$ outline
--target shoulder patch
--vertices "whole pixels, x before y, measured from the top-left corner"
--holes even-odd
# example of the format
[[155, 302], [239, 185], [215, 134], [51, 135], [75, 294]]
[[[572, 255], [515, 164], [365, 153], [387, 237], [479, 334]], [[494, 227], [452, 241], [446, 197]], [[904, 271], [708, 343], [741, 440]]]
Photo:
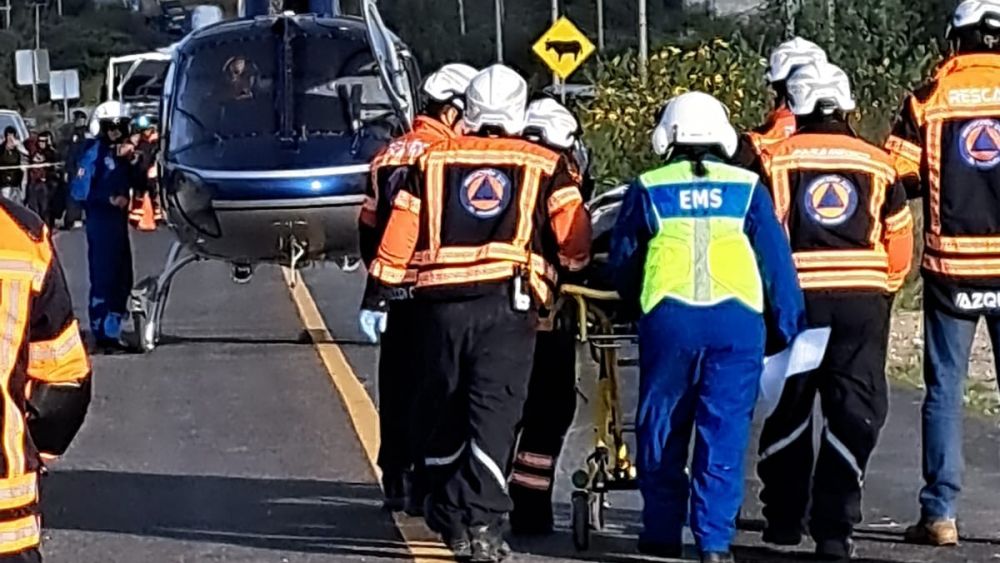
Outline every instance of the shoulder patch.
[[44, 239], [45, 229], [45, 223], [39, 216], [26, 207], [18, 203], [0, 196], [0, 212], [5, 213], [9, 217], [34, 241], [39, 242]]

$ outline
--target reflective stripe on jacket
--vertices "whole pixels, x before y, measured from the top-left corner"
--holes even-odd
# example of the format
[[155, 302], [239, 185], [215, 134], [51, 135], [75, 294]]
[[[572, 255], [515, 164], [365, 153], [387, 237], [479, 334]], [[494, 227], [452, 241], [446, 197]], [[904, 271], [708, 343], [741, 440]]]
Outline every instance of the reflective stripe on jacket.
[[882, 150], [848, 134], [827, 132], [801, 132], [766, 151], [764, 159], [770, 180], [776, 212], [789, 237], [802, 288], [808, 290], [858, 289], [893, 292], [900, 288], [909, 270], [912, 250], [912, 220], [903, 185], [898, 181], [890, 159]]

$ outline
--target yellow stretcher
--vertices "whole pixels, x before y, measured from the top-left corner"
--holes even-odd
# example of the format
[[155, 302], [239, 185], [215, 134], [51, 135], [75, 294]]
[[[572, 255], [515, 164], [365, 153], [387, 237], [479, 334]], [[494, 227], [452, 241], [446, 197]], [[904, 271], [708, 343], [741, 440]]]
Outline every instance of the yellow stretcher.
[[598, 366], [597, 397], [592, 403], [594, 426], [594, 452], [587, 458], [586, 466], [573, 474], [572, 480], [575, 490], [572, 496], [572, 520], [573, 538], [577, 549], [582, 551], [589, 548], [591, 530], [601, 531], [605, 525], [605, 512], [609, 505], [607, 495], [613, 491], [637, 489], [637, 471], [630, 458], [625, 435], [635, 431], [634, 425], [625, 424], [619, 390], [619, 368], [636, 365], [636, 359], [623, 358], [620, 353], [623, 347], [634, 345], [638, 338], [632, 325], [615, 323], [614, 314], [620, 298], [616, 292], [597, 290], [581, 286], [568, 284], [561, 287], [561, 307], [576, 306], [580, 341], [589, 344], [591, 356]]

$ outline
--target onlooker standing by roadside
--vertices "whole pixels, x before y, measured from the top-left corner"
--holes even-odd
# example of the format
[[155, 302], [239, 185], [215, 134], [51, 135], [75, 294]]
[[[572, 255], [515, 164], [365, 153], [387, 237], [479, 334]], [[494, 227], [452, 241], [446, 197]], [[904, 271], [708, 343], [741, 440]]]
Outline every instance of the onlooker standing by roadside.
[[16, 128], [8, 126], [4, 131], [3, 143], [0, 147], [0, 196], [16, 201], [20, 203], [23, 198], [21, 187], [24, 177], [23, 169], [19, 168], [24, 162], [27, 152], [18, 138]]
[[53, 168], [58, 161], [58, 156], [53, 146], [51, 133], [43, 130], [29, 149], [28, 162], [33, 167], [28, 169], [28, 181], [25, 199], [26, 206], [36, 213], [51, 229], [54, 225], [55, 216], [51, 204], [58, 172]]

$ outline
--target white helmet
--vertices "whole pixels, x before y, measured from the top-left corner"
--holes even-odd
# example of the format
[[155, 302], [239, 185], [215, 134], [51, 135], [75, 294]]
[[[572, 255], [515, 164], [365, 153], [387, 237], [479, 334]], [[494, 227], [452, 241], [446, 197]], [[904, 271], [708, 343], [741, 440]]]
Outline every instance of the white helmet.
[[513, 136], [520, 135], [524, 128], [525, 114], [527, 102], [527, 83], [517, 72], [501, 64], [495, 64], [478, 73], [472, 80], [466, 92], [466, 107], [463, 119], [466, 131], [476, 132], [490, 126], [501, 128], [508, 134]]
[[474, 67], [460, 63], [451, 63], [443, 66], [425, 79], [422, 85], [423, 92], [428, 98], [437, 102], [452, 104], [460, 109], [464, 109], [464, 95], [472, 79], [478, 72]]
[[823, 62], [810, 64], [800, 68], [788, 79], [787, 86], [789, 101], [789, 107], [794, 114], [799, 116], [812, 114], [817, 108], [820, 101], [826, 101], [833, 102], [840, 111], [852, 111], [857, 108], [851, 92], [850, 81], [846, 73], [835, 65]]
[[1000, 28], [1000, 0], [965, 0], [958, 5], [954, 12], [948, 28], [948, 35], [950, 35], [952, 30], [965, 27], [977, 26], [983, 23], [995, 28]]
[[526, 113], [524, 129], [524, 135], [537, 136], [542, 143], [560, 150], [568, 149], [572, 147], [579, 131], [579, 124], [575, 116], [565, 107], [554, 99], [548, 98], [541, 98], [529, 104]]
[[92, 115], [89, 125], [89, 132], [95, 137], [100, 134], [100, 121], [119, 119], [125, 117], [124, 110], [121, 103], [117, 101], [107, 101], [97, 106]]
[[663, 109], [659, 122], [654, 130], [652, 137], [653, 150], [657, 155], [664, 156], [676, 145], [720, 146], [728, 157], [734, 156], [738, 146], [738, 134], [729, 120], [729, 111], [720, 101], [708, 94], [701, 92], [688, 92], [671, 99]]
[[816, 44], [800, 37], [796, 37], [779, 45], [771, 54], [766, 79], [772, 83], [786, 81], [796, 68], [814, 62], [828, 62], [828, 57], [824, 50]]

